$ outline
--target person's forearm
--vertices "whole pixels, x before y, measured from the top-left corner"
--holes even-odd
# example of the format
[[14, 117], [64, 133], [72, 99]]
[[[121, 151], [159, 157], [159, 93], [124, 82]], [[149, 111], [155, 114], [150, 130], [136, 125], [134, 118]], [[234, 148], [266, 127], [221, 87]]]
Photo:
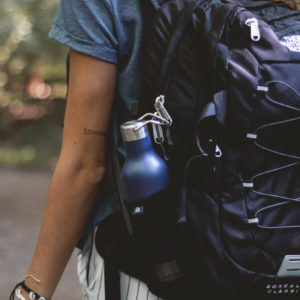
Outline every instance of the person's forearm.
[[59, 162], [53, 176], [48, 195], [42, 226], [34, 256], [28, 273], [38, 278], [41, 282], [40, 284], [36, 282], [31, 278], [27, 278], [26, 282], [30, 288], [46, 298], [51, 298], [53, 293], [76, 244], [82, 232], [85, 225], [102, 177], [104, 173], [104, 167], [92, 168], [74, 167], [71, 162], [65, 163]]
[[32, 277], [26, 277], [25, 284], [43, 297], [51, 298], [66, 265], [87, 221], [92, 205], [105, 170], [107, 139], [111, 117], [117, 77], [117, 66], [101, 60], [70, 49], [70, 75], [68, 89], [68, 97], [64, 121], [64, 131], [60, 158], [50, 186], [43, 222], [39, 238], [32, 262], [29, 269], [28, 274], [36, 277], [41, 283], [36, 282]]

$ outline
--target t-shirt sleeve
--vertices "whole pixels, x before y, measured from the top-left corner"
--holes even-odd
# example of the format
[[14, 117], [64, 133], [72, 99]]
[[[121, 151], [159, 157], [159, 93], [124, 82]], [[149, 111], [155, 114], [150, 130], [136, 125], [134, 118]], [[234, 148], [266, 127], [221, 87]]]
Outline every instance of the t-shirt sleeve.
[[56, 16], [53, 27], [50, 29], [49, 37], [79, 52], [113, 63], [118, 63], [118, 41], [114, 23], [114, 15], [111, 0], [61, 0]]

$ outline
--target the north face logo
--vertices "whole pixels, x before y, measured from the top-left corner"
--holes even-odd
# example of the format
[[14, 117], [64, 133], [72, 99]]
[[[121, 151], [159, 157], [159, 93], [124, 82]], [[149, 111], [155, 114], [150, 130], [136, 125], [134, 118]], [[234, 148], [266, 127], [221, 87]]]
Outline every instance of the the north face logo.
[[287, 36], [283, 37], [281, 41], [279, 42], [283, 45], [287, 47], [290, 51], [295, 52], [300, 52], [300, 35], [294, 35], [292, 36]]

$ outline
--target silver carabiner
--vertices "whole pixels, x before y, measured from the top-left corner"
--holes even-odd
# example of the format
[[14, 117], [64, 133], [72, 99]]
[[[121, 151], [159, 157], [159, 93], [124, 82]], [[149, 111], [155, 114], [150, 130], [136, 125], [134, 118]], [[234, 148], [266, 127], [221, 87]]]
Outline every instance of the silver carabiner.
[[156, 98], [154, 105], [155, 108], [159, 116], [160, 116], [167, 121], [167, 126], [171, 126], [173, 121], [169, 114], [164, 106], [165, 98], [165, 96], [164, 95], [160, 95], [160, 96]]

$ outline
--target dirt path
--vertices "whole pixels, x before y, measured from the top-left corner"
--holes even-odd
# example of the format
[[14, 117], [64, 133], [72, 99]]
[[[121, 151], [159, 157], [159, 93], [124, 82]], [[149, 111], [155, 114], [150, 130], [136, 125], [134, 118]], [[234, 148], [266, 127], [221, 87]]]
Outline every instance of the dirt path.
[[[0, 169], [0, 270], [0, 299], [4, 300], [9, 298], [9, 293], [18, 280], [19, 280], [25, 275], [32, 256], [35, 245], [37, 239], [46, 197], [51, 177], [51, 173], [47, 172], [32, 172], [3, 169]], [[80, 286], [76, 274], [76, 250], [73, 255], [65, 271], [55, 294], [52, 300], [81, 300]]]

